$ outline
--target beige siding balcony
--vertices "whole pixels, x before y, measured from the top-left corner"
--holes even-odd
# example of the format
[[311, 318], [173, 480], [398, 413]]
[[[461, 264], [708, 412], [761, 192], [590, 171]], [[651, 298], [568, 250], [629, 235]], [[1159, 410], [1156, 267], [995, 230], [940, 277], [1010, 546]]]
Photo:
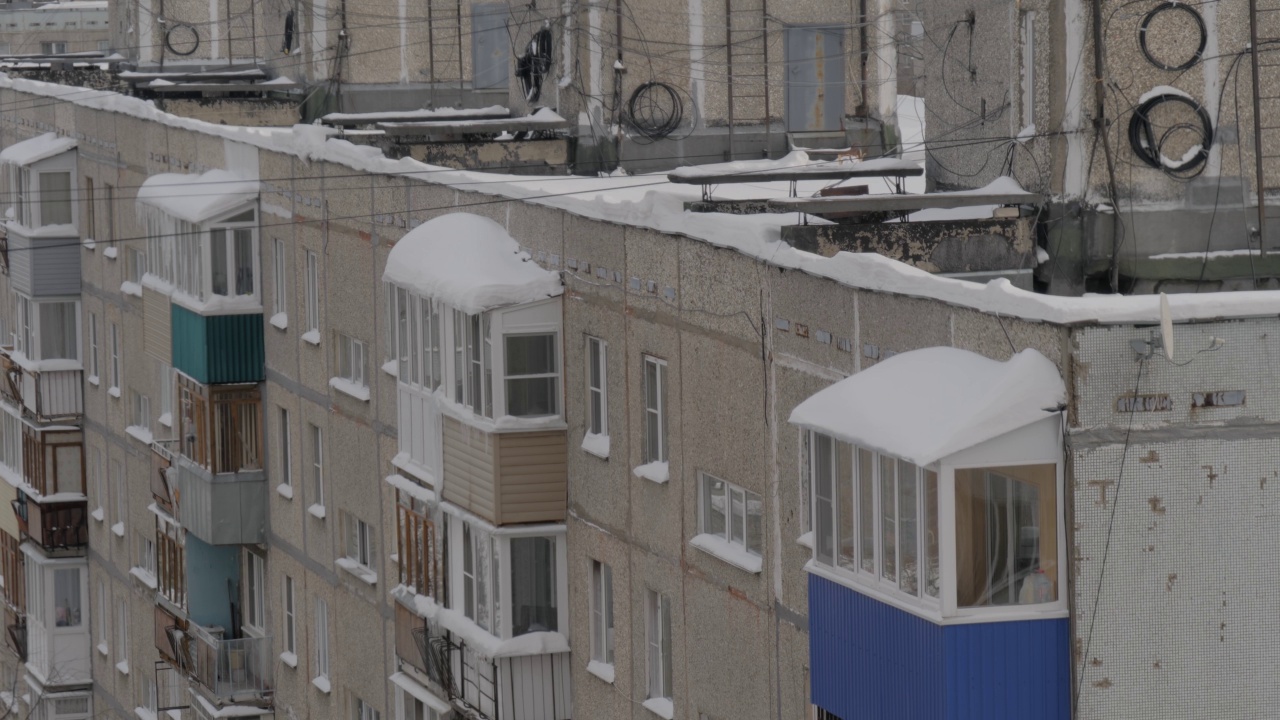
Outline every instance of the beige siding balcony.
[[496, 525], [545, 522], [562, 522], [566, 515], [567, 481], [567, 430], [492, 433], [468, 426], [446, 415], [443, 419], [443, 443], [444, 499]]

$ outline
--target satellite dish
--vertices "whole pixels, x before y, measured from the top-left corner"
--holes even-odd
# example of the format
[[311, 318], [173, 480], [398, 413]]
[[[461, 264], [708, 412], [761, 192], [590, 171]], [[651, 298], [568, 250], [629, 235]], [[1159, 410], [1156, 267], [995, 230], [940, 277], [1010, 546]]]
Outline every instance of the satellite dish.
[[1167, 359], [1173, 361], [1173, 327], [1170, 306], [1166, 294], [1162, 292], [1160, 295], [1160, 324], [1162, 345]]

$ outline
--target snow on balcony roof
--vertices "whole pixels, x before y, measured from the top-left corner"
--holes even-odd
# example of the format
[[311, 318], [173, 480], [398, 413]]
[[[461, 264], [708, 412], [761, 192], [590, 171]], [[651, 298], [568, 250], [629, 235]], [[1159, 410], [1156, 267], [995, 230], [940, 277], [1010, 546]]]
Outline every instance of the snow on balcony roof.
[[211, 170], [201, 174], [176, 174], [168, 173], [150, 176], [140, 187], [137, 196], [137, 204], [160, 210], [169, 215], [189, 222], [198, 224], [257, 199], [259, 191], [259, 183], [255, 180], [247, 180], [236, 174], [223, 170]]
[[497, 307], [533, 302], [562, 294], [562, 286], [559, 275], [538, 266], [501, 225], [491, 219], [468, 213], [451, 213], [434, 218], [413, 229], [397, 242], [389, 255], [383, 279], [394, 284], [443, 301], [464, 312], [474, 314]]
[[386, 121], [422, 121], [468, 119], [504, 118], [511, 116], [511, 111], [504, 106], [494, 105], [483, 108], [445, 108], [396, 111], [384, 111], [360, 113], [329, 113], [321, 118], [322, 122], [334, 124], [362, 124]]
[[916, 176], [924, 174], [922, 167], [914, 161], [895, 158], [879, 158], [867, 160], [845, 160], [823, 161], [812, 160], [805, 151], [794, 151], [781, 158], [740, 161], [681, 167], [671, 171], [667, 176], [673, 182], [681, 183], [708, 184], [777, 180], [830, 179], [844, 177]]
[[77, 145], [77, 141], [73, 138], [59, 136], [54, 133], [46, 133], [9, 146], [0, 152], [0, 161], [17, 165], [28, 165], [74, 149]]
[[890, 358], [814, 394], [795, 408], [790, 417], [790, 423], [857, 445], [900, 457], [919, 465], [928, 464], [1048, 417], [1066, 399], [1065, 386], [1055, 365], [1034, 349], [1023, 350], [1004, 363], [968, 351], [945, 346], [907, 352]]

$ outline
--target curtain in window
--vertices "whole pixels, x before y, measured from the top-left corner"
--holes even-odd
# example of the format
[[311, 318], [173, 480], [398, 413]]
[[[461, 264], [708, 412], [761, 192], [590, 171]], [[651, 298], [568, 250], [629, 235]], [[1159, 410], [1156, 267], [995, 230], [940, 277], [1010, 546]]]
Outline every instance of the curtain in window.
[[517, 636], [531, 632], [554, 631], [558, 629], [555, 586], [556, 571], [555, 560], [555, 539], [547, 537], [527, 537], [510, 539], [512, 600], [512, 635]]
[[234, 230], [235, 250], [235, 294], [241, 296], [254, 294], [254, 254], [251, 229], [243, 228]]
[[227, 259], [227, 247], [226, 230], [219, 228], [210, 231], [211, 293], [224, 296], [228, 294]]
[[57, 627], [76, 627], [80, 625], [82, 616], [81, 606], [80, 574], [78, 569], [54, 570], [54, 593], [55, 615]]

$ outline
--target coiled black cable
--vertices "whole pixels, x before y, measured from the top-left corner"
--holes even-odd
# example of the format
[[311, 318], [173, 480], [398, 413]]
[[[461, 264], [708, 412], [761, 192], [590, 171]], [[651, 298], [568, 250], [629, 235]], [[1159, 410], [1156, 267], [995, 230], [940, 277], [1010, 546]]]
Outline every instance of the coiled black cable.
[[662, 139], [672, 134], [680, 125], [683, 120], [683, 102], [678, 91], [666, 83], [650, 81], [637, 87], [630, 97], [627, 106], [626, 119], [628, 124], [640, 134], [651, 140]]
[[[1169, 1], [1156, 6], [1145, 16], [1140, 26], [1138, 35], [1139, 45], [1142, 53], [1151, 64], [1161, 69], [1169, 71], [1182, 71], [1190, 68], [1200, 61], [1207, 44], [1207, 30], [1203, 19], [1197, 11], [1184, 3]], [[1199, 33], [1199, 41], [1197, 49], [1187, 60], [1180, 64], [1172, 65], [1159, 60], [1150, 52], [1147, 42], [1148, 31], [1151, 24], [1157, 15], [1167, 11], [1179, 11], [1188, 14], [1196, 23]]]
[[[1179, 179], [1189, 179], [1202, 173], [1214, 138], [1212, 121], [1206, 109], [1199, 103], [1185, 95], [1165, 92], [1149, 97], [1136, 108], [1130, 119], [1128, 130], [1128, 139], [1135, 155], [1146, 164]], [[1151, 112], [1164, 103], [1176, 103], [1185, 105], [1193, 111], [1199, 120], [1199, 125], [1192, 123], [1178, 123], [1164, 130], [1157, 139], [1150, 117]], [[1178, 131], [1190, 131], [1200, 135], [1199, 149], [1195, 154], [1184, 160], [1175, 161], [1165, 157], [1162, 152], [1164, 144]]]

